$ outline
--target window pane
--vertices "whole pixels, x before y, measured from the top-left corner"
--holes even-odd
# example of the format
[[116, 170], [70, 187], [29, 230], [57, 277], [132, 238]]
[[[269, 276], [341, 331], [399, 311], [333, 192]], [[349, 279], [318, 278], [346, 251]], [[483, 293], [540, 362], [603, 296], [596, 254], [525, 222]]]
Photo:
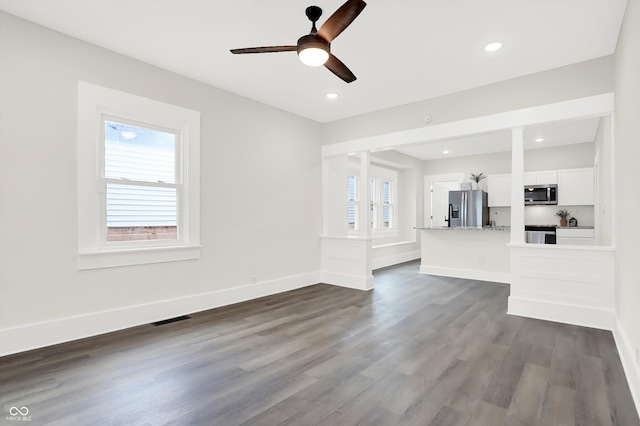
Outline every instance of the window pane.
[[106, 121], [104, 125], [105, 153], [105, 178], [123, 178], [133, 180], [155, 182], [175, 183], [175, 171], [176, 134]]
[[383, 181], [383, 185], [382, 189], [383, 191], [382, 197], [383, 195], [383, 228], [390, 228], [392, 219], [391, 216], [391, 209], [390, 205], [391, 201], [391, 191], [392, 185], [390, 181]]
[[357, 213], [355, 204], [351, 203], [348, 204], [347, 221], [348, 229], [353, 230], [357, 229]]
[[370, 181], [370, 199], [372, 203], [376, 201], [377, 201], [376, 190], [376, 180], [373, 178], [371, 178]]
[[356, 199], [357, 190], [356, 187], [357, 185], [356, 176], [352, 175], [348, 175], [347, 178], [347, 182], [348, 200], [353, 201], [357, 200]]
[[107, 241], [124, 241], [162, 239], [177, 239], [177, 188], [113, 184], [107, 184], [106, 193], [107, 199]]
[[383, 227], [386, 228], [390, 228], [391, 226], [391, 212], [390, 205], [386, 204], [384, 205], [383, 206]]
[[386, 203], [391, 203], [391, 182], [387, 181], [383, 181], [383, 202]]

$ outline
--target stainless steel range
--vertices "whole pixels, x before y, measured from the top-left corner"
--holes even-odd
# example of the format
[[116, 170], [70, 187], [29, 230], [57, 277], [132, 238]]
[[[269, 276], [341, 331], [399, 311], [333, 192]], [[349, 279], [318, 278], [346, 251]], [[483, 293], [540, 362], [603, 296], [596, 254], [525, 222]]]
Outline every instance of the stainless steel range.
[[556, 244], [556, 225], [525, 225], [526, 239], [526, 243], [539, 244]]

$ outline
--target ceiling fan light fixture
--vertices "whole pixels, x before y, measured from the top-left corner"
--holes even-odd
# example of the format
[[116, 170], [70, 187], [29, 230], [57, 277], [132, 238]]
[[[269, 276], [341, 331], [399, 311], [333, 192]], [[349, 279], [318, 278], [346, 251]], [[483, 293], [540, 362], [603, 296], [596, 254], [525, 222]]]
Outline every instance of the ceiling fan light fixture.
[[329, 53], [325, 50], [321, 48], [315, 47], [311, 47], [303, 49], [299, 53], [299, 57], [302, 63], [308, 66], [321, 66], [327, 61], [329, 57]]
[[329, 58], [329, 43], [320, 38], [315, 36], [315, 34], [311, 34], [302, 37], [298, 40], [297, 49], [299, 57], [302, 63], [308, 66], [320, 66], [325, 64]]

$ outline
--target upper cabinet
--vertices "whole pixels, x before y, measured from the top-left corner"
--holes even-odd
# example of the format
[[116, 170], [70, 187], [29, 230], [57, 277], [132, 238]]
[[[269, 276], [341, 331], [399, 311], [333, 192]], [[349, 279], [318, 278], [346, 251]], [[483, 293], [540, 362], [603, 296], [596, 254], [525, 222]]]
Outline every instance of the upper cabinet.
[[580, 169], [572, 169], [558, 170], [557, 174], [558, 190], [558, 206], [565, 206], [595, 205], [595, 179], [594, 168], [582, 168]]
[[539, 185], [558, 184], [558, 171], [554, 170], [548, 171], [530, 172], [524, 173], [524, 185]]
[[511, 174], [496, 174], [492, 175], [489, 175], [487, 179], [488, 205], [490, 207], [509, 207], [511, 204]]
[[[570, 206], [591, 205], [595, 205], [595, 181], [594, 168], [583, 168], [579, 169], [570, 169], [533, 172], [524, 173], [524, 185], [539, 185], [558, 184], [558, 206]], [[488, 203], [489, 207], [507, 207], [511, 206], [511, 174], [495, 174], [488, 176], [487, 181]]]

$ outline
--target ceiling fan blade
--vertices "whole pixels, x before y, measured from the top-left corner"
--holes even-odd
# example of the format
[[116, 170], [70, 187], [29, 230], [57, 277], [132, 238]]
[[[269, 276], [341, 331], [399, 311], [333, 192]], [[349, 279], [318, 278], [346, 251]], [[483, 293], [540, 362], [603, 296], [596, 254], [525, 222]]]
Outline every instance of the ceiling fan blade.
[[332, 54], [330, 54], [328, 59], [324, 66], [337, 76], [343, 80], [347, 83], [350, 83], [356, 80], [356, 76], [350, 71], [348, 67]]
[[323, 38], [329, 43], [350, 25], [366, 6], [365, 0], [348, 0], [341, 7], [337, 9], [335, 13], [328, 18], [318, 31], [317, 34]]
[[264, 53], [282, 52], [291, 51], [296, 51], [298, 47], [294, 45], [292, 46], [278, 46], [256, 47], [235, 49], [231, 49], [230, 52], [234, 54]]

